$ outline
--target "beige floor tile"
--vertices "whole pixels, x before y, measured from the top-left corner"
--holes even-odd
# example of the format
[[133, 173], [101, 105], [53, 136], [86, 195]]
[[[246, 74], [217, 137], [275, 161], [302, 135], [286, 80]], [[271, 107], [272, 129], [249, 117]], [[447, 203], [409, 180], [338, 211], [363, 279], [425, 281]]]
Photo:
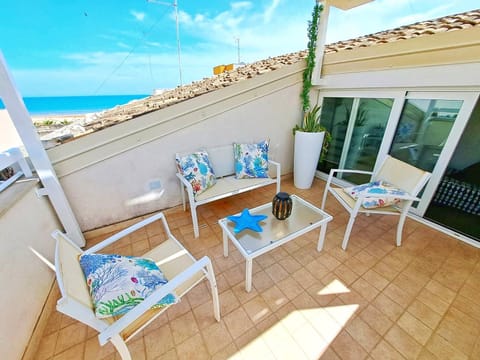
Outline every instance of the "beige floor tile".
[[58, 354], [75, 345], [82, 343], [82, 347], [84, 345], [83, 343], [86, 339], [87, 327], [80, 323], [76, 322], [65, 327], [59, 331], [58, 336], [55, 347], [55, 354]]
[[[85, 346], [85, 359], [103, 359], [110, 355], [115, 354], [116, 350], [112, 343], [110, 342], [103, 346], [99, 345], [98, 337], [95, 336], [87, 340]], [[132, 350], [131, 343], [126, 344], [131, 352]], [[140, 337], [140, 339], [143, 343], [143, 338]]]
[[346, 326], [346, 330], [362, 347], [364, 349], [369, 352], [374, 348], [381, 339], [381, 335], [377, 332], [364, 321], [360, 317], [356, 317]]
[[338, 335], [333, 342], [332, 346], [336, 353], [344, 360], [358, 360], [365, 359], [368, 354], [358, 342], [350, 335], [346, 331], [342, 331]]
[[291, 275], [304, 289], [308, 289], [311, 286], [317, 281], [315, 277], [307, 270], [303, 267], [302, 267], [296, 271]]
[[263, 291], [260, 295], [263, 299], [268, 305], [270, 309], [274, 312], [284, 305], [289, 302], [289, 300], [287, 296], [280, 290], [278, 286], [275, 285], [270, 288], [266, 290]]
[[[214, 315], [213, 305], [212, 301], [209, 301], [197, 307], [192, 310], [194, 316], [197, 322], [199, 329], [203, 329], [211, 325], [216, 322]], [[221, 313], [222, 317], [223, 313]]]
[[235, 310], [229, 314], [224, 317], [223, 319], [233, 339], [235, 339], [250, 329], [254, 327], [254, 324], [249, 317], [243, 308], [240, 307]]
[[71, 347], [64, 351], [55, 355], [52, 359], [55, 360], [80, 360], [84, 359], [84, 345], [85, 344], [81, 343]]
[[416, 299], [422, 302], [433, 310], [440, 315], [444, 316], [443, 315], [447, 310], [449, 306], [449, 304], [427, 289], [425, 287], [419, 294]]
[[269, 277], [273, 280], [274, 283], [278, 283], [283, 280], [287, 278], [289, 276], [288, 272], [279, 264], [277, 263], [265, 268], [265, 271]]
[[276, 360], [275, 356], [263, 338], [259, 337], [252, 342], [248, 344], [240, 349], [240, 353], [241, 359], [247, 360], [250, 359], [255, 359]]
[[54, 354], [56, 342], [58, 334], [58, 332], [55, 332], [48, 335], [43, 336], [41, 340], [38, 348], [36, 352], [36, 358], [39, 360], [45, 360], [51, 358]]
[[407, 333], [411, 336], [419, 343], [422, 345], [425, 345], [430, 337], [433, 331], [426, 325], [407, 311], [400, 317], [397, 323], [399, 327], [403, 329]]
[[224, 292], [222, 292], [219, 296], [221, 314], [224, 316], [228, 314], [236, 309], [240, 306], [240, 303], [231, 289], [228, 290]]
[[267, 302], [259, 295], [254, 298], [243, 305], [243, 307], [250, 318], [255, 324], [263, 320], [271, 314], [273, 313], [269, 306]]
[[[231, 244], [228, 258], [223, 257], [222, 235], [217, 219], [241, 211], [243, 206], [251, 207], [271, 201], [274, 191], [273, 187], [245, 193], [204, 206], [199, 209], [201, 229], [200, 238], [194, 238], [190, 212], [177, 207], [166, 211], [171, 230], [197, 258], [207, 254], [213, 261], [220, 296], [222, 321], [218, 323], [214, 317], [210, 290], [207, 282], [200, 283], [185, 296], [180, 303], [158, 318], [128, 344], [133, 359], [157, 360], [193, 358], [243, 360], [258, 359], [370, 359], [379, 360], [416, 358], [425, 360], [436, 359], [480, 359], [480, 304], [477, 300], [480, 289], [480, 250], [449, 237], [410, 219], [406, 221], [402, 248], [394, 245], [396, 219], [389, 217], [359, 217], [356, 221], [347, 252], [340, 248], [349, 214], [334, 200], [327, 202], [327, 210], [335, 217], [328, 227], [326, 244], [322, 252], [315, 251], [319, 231], [312, 231], [254, 260], [252, 292], [245, 292], [245, 259]], [[100, 348], [94, 329], [87, 328], [71, 318], [56, 312], [49, 318], [37, 351], [37, 359], [89, 359], [115, 360], [121, 358], [111, 344]], [[138, 254], [164, 240], [163, 227], [153, 223], [145, 230], [130, 236], [109, 250]], [[297, 194], [319, 206], [325, 182], [317, 179], [311, 189], [298, 191], [289, 177], [281, 184], [285, 191]], [[111, 234], [107, 232], [88, 240], [88, 247]], [[119, 224], [115, 231], [125, 226]]]
[[381, 335], [384, 335], [390, 328], [394, 323], [382, 312], [372, 305], [368, 305], [360, 314], [360, 318], [372, 327], [375, 331]]
[[381, 291], [388, 285], [389, 281], [384, 277], [374, 270], [372, 268], [362, 275], [363, 280], [364, 279], [374, 287], [378, 290]]
[[224, 360], [229, 359], [231, 360], [240, 359], [241, 355], [240, 356], [240, 351], [234, 343], [232, 342], [224, 348], [209, 358], [212, 360]]
[[464, 360], [469, 359], [467, 355], [460, 352], [442, 337], [440, 335], [434, 334], [431, 338], [427, 344], [426, 348], [440, 360]]
[[254, 288], [259, 292], [261, 292], [269, 288], [275, 284], [275, 283], [272, 279], [264, 270], [258, 272], [253, 274], [252, 281], [252, 287], [256, 287]]
[[414, 316], [420, 321], [425, 324], [431, 329], [435, 329], [440, 321], [442, 316], [433, 310], [422, 302], [418, 300], [414, 300], [410, 306], [408, 307], [407, 311]]
[[278, 282], [277, 281], [277, 285], [282, 291], [289, 300], [291, 300], [295, 298], [301, 294], [304, 290], [302, 286], [292, 277], [289, 276], [284, 279]]
[[262, 335], [262, 341], [263, 339], [275, 357], [275, 359], [307, 359], [307, 356], [299, 345], [295, 341], [289, 333], [289, 332], [282, 324], [278, 324], [273, 327], [266, 333]]
[[400, 353], [407, 359], [415, 359], [420, 353], [422, 348], [420, 344], [411, 336], [397, 325], [393, 325], [393, 327], [389, 330], [385, 336], [385, 340], [390, 344]]
[[351, 286], [352, 289], [356, 291], [366, 299], [366, 300], [371, 301], [378, 295], [379, 291], [367, 281], [363, 278], [358, 278]]
[[174, 348], [174, 342], [172, 332], [169, 325], [166, 325], [146, 334], [144, 337], [145, 347], [146, 354], [148, 359], [153, 359], [161, 355]]
[[178, 359], [186, 359], [184, 360], [197, 359], [201, 360], [204, 359], [209, 359], [210, 355], [200, 334], [196, 334], [185, 341], [181, 344], [177, 346], [177, 351]]
[[395, 321], [398, 319], [403, 312], [403, 307], [398, 304], [394, 301], [382, 293], [381, 293], [371, 302], [375, 307], [387, 316], [388, 316], [390, 320]]
[[298, 345], [303, 351], [308, 359], [319, 359], [320, 357], [325, 351], [328, 348], [329, 344], [315, 329], [310, 323], [306, 322], [294, 331], [289, 331], [290, 335]]
[[384, 340], [381, 340], [379, 343], [373, 350], [370, 354], [373, 359], [378, 360], [405, 360], [406, 358], [394, 348], [394, 347]]
[[172, 332], [173, 338], [175, 344], [180, 344], [188, 338], [199, 332], [199, 329], [196, 322], [192, 311], [190, 311], [183, 315], [178, 317], [174, 320], [170, 322], [170, 327]]

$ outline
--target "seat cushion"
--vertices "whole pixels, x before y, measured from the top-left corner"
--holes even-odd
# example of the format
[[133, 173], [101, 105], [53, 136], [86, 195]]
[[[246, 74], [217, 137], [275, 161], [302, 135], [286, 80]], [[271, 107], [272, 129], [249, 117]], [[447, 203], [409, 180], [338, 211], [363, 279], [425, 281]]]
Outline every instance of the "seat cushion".
[[237, 179], [250, 178], [268, 178], [268, 155], [269, 145], [267, 140], [258, 143], [246, 144], [234, 144], [235, 175]]
[[216, 182], [216, 177], [213, 169], [210, 163], [208, 153], [204, 151], [201, 151], [182, 156], [177, 155], [176, 158], [177, 169], [192, 186], [194, 194], [197, 195], [212, 187]]
[[[85, 276], [94, 307], [96, 318], [104, 318], [124, 314], [140, 303], [157, 289], [167, 283], [168, 281], [163, 274], [154, 261], [144, 258], [117, 255], [113, 254], [84, 254], [80, 256], [79, 261]], [[168, 294], [157, 303], [154, 307], [161, 307], [178, 302], [175, 294]]]
[[[363, 199], [362, 206], [367, 209], [389, 206], [396, 204], [401, 200], [390, 196], [393, 195], [398, 195], [402, 196], [407, 194], [404, 191], [382, 180], [377, 181], [371, 182], [364, 184], [349, 187], [342, 189], [350, 196], [356, 200], [362, 195], [366, 195]], [[370, 194], [374, 195], [376, 196], [367, 196]], [[381, 195], [390, 195], [383, 197]]]

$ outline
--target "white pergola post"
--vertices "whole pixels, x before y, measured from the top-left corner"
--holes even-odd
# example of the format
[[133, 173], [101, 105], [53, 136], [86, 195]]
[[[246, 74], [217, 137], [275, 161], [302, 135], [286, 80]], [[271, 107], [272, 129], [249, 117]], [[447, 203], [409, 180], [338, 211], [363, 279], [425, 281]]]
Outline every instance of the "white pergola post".
[[316, 46], [315, 53], [315, 65], [312, 74], [312, 85], [320, 85], [321, 79], [321, 73], [323, 62], [324, 53], [325, 47], [326, 35], [328, 23], [329, 13], [330, 6], [328, 2], [324, 0], [316, 2], [323, 5], [323, 10], [320, 15]]
[[85, 246], [85, 240], [77, 221], [58, 179], [48, 156], [39, 138], [30, 116], [21, 97], [14, 86], [13, 78], [8, 70], [7, 65], [2, 52], [0, 50], [0, 96], [19, 135], [23, 143], [31, 161], [44, 187], [40, 193], [42, 195], [47, 195], [54, 209], [68, 236], [77, 243], [81, 247]]
[[374, 1], [375, 0], [316, 0], [316, 2], [323, 5], [323, 10], [320, 15], [319, 24], [315, 54], [315, 66], [312, 73], [312, 85], [322, 85], [321, 73], [323, 62], [324, 53], [330, 6], [333, 6], [342, 10], [348, 10], [355, 7]]

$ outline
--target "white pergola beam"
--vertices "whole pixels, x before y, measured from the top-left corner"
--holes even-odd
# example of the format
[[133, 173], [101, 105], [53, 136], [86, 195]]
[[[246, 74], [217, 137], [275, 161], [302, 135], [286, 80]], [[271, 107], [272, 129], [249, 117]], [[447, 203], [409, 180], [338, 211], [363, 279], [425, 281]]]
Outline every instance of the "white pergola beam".
[[81, 247], [85, 246], [85, 240], [77, 221], [53, 168], [49, 158], [39, 138], [30, 116], [26, 108], [22, 98], [15, 87], [13, 79], [9, 71], [2, 52], [0, 50], [0, 96], [19, 135], [34, 167], [44, 187], [46, 193], [54, 209], [68, 236], [77, 243]]

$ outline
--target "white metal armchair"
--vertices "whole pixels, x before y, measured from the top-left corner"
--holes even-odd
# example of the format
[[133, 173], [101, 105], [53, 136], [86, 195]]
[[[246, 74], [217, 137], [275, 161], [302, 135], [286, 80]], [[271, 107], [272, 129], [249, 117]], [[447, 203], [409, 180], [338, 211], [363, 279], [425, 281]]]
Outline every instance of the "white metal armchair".
[[[87, 250], [83, 251], [62, 233], [56, 229], [51, 235], [56, 239], [55, 268], [58, 285], [62, 296], [57, 303], [57, 310], [93, 328], [99, 332], [98, 338], [102, 346], [111, 341], [123, 360], [130, 360], [131, 358], [126, 342], [156, 318], [172, 304], [161, 308], [151, 308], [168, 294], [175, 293], [177, 297], [181, 297], [202, 280], [207, 278], [212, 292], [214, 317], [220, 322], [220, 313], [218, 293], [211, 260], [206, 256], [197, 261], [171, 233], [163, 213], [158, 213], [116, 234]], [[137, 230], [161, 219], [166, 236], [166, 240], [142, 256], [153, 260], [160, 268], [169, 282], [157, 289], [140, 303], [124, 315], [101, 319], [96, 317], [85, 278], [79, 260], [79, 255], [96, 253], [115, 242]]]
[[[331, 169], [329, 174], [324, 193], [321, 207], [324, 209], [328, 193], [331, 193], [350, 214], [350, 218], [345, 231], [342, 247], [345, 251], [347, 247], [350, 236], [356, 217], [359, 213], [389, 215], [395, 215], [399, 216], [396, 235], [396, 245], [400, 247], [402, 240], [402, 233], [405, 220], [408, 212], [413, 202], [420, 200], [417, 196], [431, 176], [429, 172], [424, 171], [406, 163], [387, 155], [384, 161], [377, 172], [372, 172], [356, 170]], [[400, 189], [403, 194], [373, 194], [359, 193], [356, 200], [346, 192], [344, 188], [340, 187], [333, 187], [331, 183], [335, 173], [351, 173], [371, 175], [371, 182], [381, 180], [394, 186], [395, 188]], [[398, 199], [398, 202], [389, 206], [370, 208], [364, 207], [366, 197], [370, 198], [385, 199]]]

